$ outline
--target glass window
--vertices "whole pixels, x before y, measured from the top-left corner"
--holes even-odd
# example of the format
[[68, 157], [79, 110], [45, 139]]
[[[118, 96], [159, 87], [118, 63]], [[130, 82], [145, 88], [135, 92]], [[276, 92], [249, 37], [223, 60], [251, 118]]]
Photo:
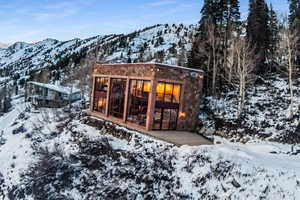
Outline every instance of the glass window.
[[146, 124], [148, 105], [148, 101], [149, 93], [151, 88], [151, 84], [150, 81], [142, 80], [130, 80], [130, 91], [128, 99], [128, 110], [127, 121], [143, 126], [147, 125]]
[[179, 107], [180, 99], [181, 85], [177, 84], [160, 82], [157, 85], [156, 92], [156, 96], [155, 109], [153, 123], [153, 129], [158, 130], [176, 130], [177, 126], [177, 123]]
[[126, 84], [127, 80], [125, 79], [111, 79], [111, 92], [109, 106], [109, 114], [112, 116], [123, 119], [124, 108], [125, 102], [125, 96]]
[[93, 110], [96, 111], [100, 112], [104, 114], [105, 114], [106, 107], [107, 103], [107, 99], [108, 83], [108, 78], [97, 77], [95, 80], [95, 84], [94, 89], [95, 87], [94, 96], [94, 101]]

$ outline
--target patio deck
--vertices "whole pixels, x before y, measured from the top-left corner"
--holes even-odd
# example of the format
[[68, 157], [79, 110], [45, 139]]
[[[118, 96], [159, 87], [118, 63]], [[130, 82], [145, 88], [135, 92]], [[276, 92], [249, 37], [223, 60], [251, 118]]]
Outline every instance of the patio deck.
[[153, 137], [160, 140], [166, 141], [166, 142], [174, 144], [178, 146], [186, 145], [193, 146], [206, 145], [210, 145], [214, 143], [202, 136], [195, 133], [184, 131], [148, 131], [142, 130], [139, 132], [142, 132], [151, 137]]
[[94, 117], [98, 118], [101, 120], [105, 120], [115, 124], [117, 124], [124, 127], [129, 129], [130, 130], [134, 130], [139, 132], [140, 133], [151, 137], [157, 139], [173, 144], [178, 146], [187, 145], [192, 146], [207, 145], [211, 145], [214, 143], [213, 142], [198, 134], [186, 131], [148, 131], [141, 128], [137, 126], [136, 127], [132, 125], [131, 126], [120, 121], [110, 120], [112, 119], [108, 118], [98, 115], [87, 110], [87, 114]]

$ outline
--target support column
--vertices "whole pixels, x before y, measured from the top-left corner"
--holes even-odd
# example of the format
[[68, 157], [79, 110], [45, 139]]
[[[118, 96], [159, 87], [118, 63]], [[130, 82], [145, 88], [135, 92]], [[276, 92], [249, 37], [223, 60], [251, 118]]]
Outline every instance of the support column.
[[129, 92], [129, 88], [130, 80], [128, 77], [126, 81], [125, 97], [124, 108], [123, 117], [123, 121], [126, 122], [127, 118], [128, 102]]
[[108, 118], [109, 112], [109, 106], [110, 100], [111, 86], [111, 79], [109, 76], [108, 81], [107, 93], [106, 102], [105, 114]]
[[93, 112], [94, 108], [94, 98], [95, 84], [95, 79], [96, 79], [94, 75], [93, 77], [93, 79], [92, 84], [93, 82], [92, 89], [90, 99], [90, 111]]
[[152, 81], [151, 79], [151, 88], [148, 100], [148, 106], [147, 115], [146, 126], [146, 130], [148, 131], [152, 130], [153, 123], [153, 119], [155, 107], [156, 92], [157, 82], [154, 78]]

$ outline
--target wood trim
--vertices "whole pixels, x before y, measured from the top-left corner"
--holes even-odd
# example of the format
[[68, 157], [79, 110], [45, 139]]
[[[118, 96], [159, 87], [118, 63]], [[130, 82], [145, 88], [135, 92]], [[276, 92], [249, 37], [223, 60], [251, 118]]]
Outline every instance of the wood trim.
[[150, 80], [150, 81], [154, 78], [147, 76], [148, 77], [134, 76], [128, 76], [112, 75], [105, 75], [97, 74], [93, 74], [93, 77], [101, 77], [110, 78], [114, 78], [118, 79], [119, 78], [124, 79], [128, 79], [143, 80]]
[[126, 122], [127, 118], [128, 102], [129, 92], [129, 88], [130, 80], [131, 79], [127, 78], [126, 83], [125, 95], [124, 110], [123, 117], [123, 121]]
[[105, 115], [108, 116], [109, 114], [109, 108], [110, 100], [111, 86], [111, 78], [108, 78], [108, 84], [106, 102], [107, 100], [106, 104]]
[[91, 95], [90, 99], [91, 97], [90, 103], [91, 101], [90, 106], [90, 111], [93, 111], [94, 103], [94, 98], [95, 84], [95, 77], [93, 77], [93, 82], [92, 80], [93, 83]]
[[148, 131], [152, 130], [153, 122], [153, 118], [155, 106], [155, 102], [156, 92], [157, 81], [154, 79], [152, 80], [151, 81], [151, 91], [148, 98], [148, 107], [146, 123], [146, 130]]

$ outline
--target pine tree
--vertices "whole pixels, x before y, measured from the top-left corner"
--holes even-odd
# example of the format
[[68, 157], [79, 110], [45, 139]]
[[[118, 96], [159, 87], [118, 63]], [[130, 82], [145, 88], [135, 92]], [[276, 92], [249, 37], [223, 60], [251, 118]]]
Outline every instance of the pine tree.
[[256, 70], [255, 68], [256, 73], [264, 73], [267, 71], [266, 64], [266, 59], [267, 51], [269, 47], [269, 41], [270, 41], [268, 33], [269, 33], [268, 28], [268, 7], [264, 0], [250, 0], [249, 14], [247, 20], [247, 38], [249, 41], [251, 45], [255, 47], [255, 53], [257, 57], [255, 65]]
[[290, 13], [289, 16], [289, 22], [290, 26], [292, 29], [299, 28], [300, 28], [300, 0], [289, 0], [290, 5], [289, 6]]
[[276, 59], [275, 60], [276, 55], [275, 55], [278, 48], [280, 38], [279, 35], [279, 23], [276, 12], [274, 10], [272, 4], [270, 4], [270, 7], [268, 15], [268, 29], [269, 41], [268, 56], [270, 60], [270, 69], [271, 71], [275, 71]]
[[[300, 0], [289, 0], [290, 5], [289, 6], [290, 11], [289, 16], [289, 25], [292, 32], [294, 32], [300, 39]], [[296, 64], [299, 68], [300, 65], [300, 55], [297, 55], [297, 59]], [[299, 39], [298, 44], [296, 44], [297, 50], [299, 53], [300, 51], [300, 41]]]
[[228, 53], [229, 41], [232, 36], [233, 32], [238, 30], [239, 26], [240, 13], [239, 10], [239, 0], [204, 0], [204, 4], [201, 10], [202, 17], [199, 23], [199, 28], [193, 43], [192, 49], [188, 57], [188, 66], [193, 67], [201, 67], [206, 73], [206, 79], [204, 82], [205, 86], [204, 91], [215, 94], [216, 87], [223, 85], [222, 83], [223, 79], [224, 71], [224, 63], [226, 63]]

